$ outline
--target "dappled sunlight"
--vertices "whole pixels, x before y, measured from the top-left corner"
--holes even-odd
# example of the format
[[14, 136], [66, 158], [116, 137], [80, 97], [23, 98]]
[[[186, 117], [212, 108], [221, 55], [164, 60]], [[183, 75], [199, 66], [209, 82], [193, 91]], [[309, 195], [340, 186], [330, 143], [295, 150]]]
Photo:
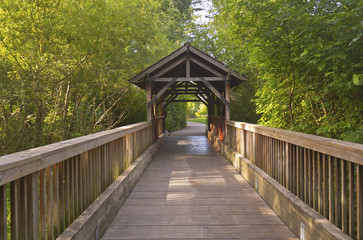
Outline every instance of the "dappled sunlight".
[[207, 177], [209, 178], [204, 177], [203, 178], [195, 179], [191, 179], [190, 182], [194, 183], [192, 184], [196, 184], [213, 185], [221, 185], [226, 184], [226, 180], [222, 177]]
[[171, 180], [169, 183], [169, 187], [182, 186], [192, 186], [192, 184], [187, 180]]
[[178, 146], [191, 145], [193, 142], [189, 140], [178, 140], [177, 143]]
[[167, 202], [168, 201], [179, 200], [190, 200], [197, 197], [196, 193], [186, 192], [183, 192], [179, 193], [168, 193], [166, 197]]

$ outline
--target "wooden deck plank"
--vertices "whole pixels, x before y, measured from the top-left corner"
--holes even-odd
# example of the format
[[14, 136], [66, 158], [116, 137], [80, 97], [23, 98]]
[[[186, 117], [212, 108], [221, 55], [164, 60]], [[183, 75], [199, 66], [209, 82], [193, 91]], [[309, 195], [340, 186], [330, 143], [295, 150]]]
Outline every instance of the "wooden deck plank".
[[156, 157], [145, 172], [120, 210], [103, 237], [104, 240], [111, 239], [196, 239], [297, 239], [288, 228], [245, 180], [232, 168], [224, 157], [216, 153], [209, 144], [204, 136], [170, 136]]

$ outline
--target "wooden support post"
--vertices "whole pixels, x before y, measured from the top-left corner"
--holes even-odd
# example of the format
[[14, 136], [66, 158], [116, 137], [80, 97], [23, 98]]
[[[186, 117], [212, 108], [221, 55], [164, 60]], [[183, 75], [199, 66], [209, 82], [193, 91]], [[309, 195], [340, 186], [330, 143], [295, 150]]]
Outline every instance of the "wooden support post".
[[12, 239], [19, 239], [19, 230], [21, 226], [19, 224], [19, 211], [20, 191], [20, 179], [18, 179], [10, 183], [10, 191], [11, 219], [11, 235]]
[[331, 156], [328, 157], [329, 163], [329, 221], [332, 223], [334, 223], [334, 216], [335, 218], [334, 209], [335, 204], [334, 201], [334, 162]]
[[53, 186], [52, 179], [52, 169], [51, 167], [47, 167], [46, 170], [46, 186], [47, 198], [46, 203], [47, 207], [46, 212], [47, 212], [46, 217], [47, 215], [47, 237], [48, 239], [52, 239], [54, 235], [53, 234], [53, 213], [52, 209], [53, 203], [53, 191], [52, 184]]
[[27, 176], [27, 182], [26, 180], [27, 186], [27, 215], [28, 231], [27, 236], [31, 239], [38, 239], [40, 238], [39, 231], [39, 191], [38, 180], [39, 176], [38, 172], [36, 172], [32, 174]]
[[148, 104], [151, 100], [152, 99], [151, 84], [150, 80], [148, 79], [146, 83], [146, 90], [147, 106], [147, 121], [151, 121], [152, 119], [152, 106]]
[[190, 78], [190, 58], [191, 57], [187, 56], [186, 61], [186, 77], [189, 78]]
[[348, 197], [347, 190], [347, 165], [346, 161], [342, 160], [341, 161], [341, 206], [342, 214], [341, 212], [342, 231], [347, 234], [349, 233], [348, 216], [348, 208], [347, 195]]
[[361, 165], [357, 165], [357, 240], [363, 240], [363, 166]]
[[[227, 80], [225, 83], [225, 97], [228, 103], [230, 102], [230, 81]], [[226, 121], [230, 120], [230, 105], [225, 104], [225, 117]]]
[[0, 240], [7, 240], [7, 202], [6, 189], [6, 185], [2, 185], [4, 186], [0, 186]]
[[355, 197], [356, 199], [355, 192], [355, 174], [354, 172], [355, 168], [355, 164], [351, 162], [348, 164], [349, 174], [348, 180], [349, 178], [349, 237], [350, 235], [353, 239], [356, 237], [355, 234], [356, 218], [355, 220]]
[[[39, 174], [40, 182], [39, 192], [40, 194], [40, 239], [46, 239], [47, 233], [47, 226], [46, 209], [47, 205], [46, 200], [46, 174], [45, 169], [41, 169]], [[68, 223], [69, 225], [69, 220]]]

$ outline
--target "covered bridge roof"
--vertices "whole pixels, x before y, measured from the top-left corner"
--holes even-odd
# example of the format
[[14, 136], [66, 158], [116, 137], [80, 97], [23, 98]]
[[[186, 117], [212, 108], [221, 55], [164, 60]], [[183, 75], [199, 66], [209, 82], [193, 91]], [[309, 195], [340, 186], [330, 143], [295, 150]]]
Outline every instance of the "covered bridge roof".
[[152, 92], [157, 93], [173, 79], [176, 82], [186, 81], [193, 82], [201, 81], [201, 77], [208, 81], [216, 89], [221, 92], [224, 90], [226, 80], [229, 80], [231, 87], [235, 86], [243, 81], [247, 80], [247, 78], [238, 74], [238, 73], [231, 69], [221, 62], [189, 44], [188, 42], [185, 45], [175, 51], [132, 78], [129, 81], [143, 89], [146, 89], [146, 82], [149, 81], [152, 83]]

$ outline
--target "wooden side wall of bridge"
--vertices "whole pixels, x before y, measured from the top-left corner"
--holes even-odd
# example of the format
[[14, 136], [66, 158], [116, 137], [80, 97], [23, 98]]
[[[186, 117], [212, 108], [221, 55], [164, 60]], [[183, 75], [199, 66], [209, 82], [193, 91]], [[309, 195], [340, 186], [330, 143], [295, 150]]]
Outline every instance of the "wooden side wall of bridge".
[[345, 233], [355, 239], [363, 239], [363, 145], [294, 132], [246, 123], [231, 121], [225, 121], [222, 117], [210, 116], [209, 123], [210, 136], [212, 141], [223, 141], [220, 137], [224, 135], [224, 143], [249, 160], [308, 205]]
[[159, 117], [152, 121], [135, 124], [89, 135], [13, 154], [0, 157], [0, 240], [10, 239], [55, 239], [115, 180], [152, 142], [158, 134], [164, 131], [163, 124], [163, 118]]

